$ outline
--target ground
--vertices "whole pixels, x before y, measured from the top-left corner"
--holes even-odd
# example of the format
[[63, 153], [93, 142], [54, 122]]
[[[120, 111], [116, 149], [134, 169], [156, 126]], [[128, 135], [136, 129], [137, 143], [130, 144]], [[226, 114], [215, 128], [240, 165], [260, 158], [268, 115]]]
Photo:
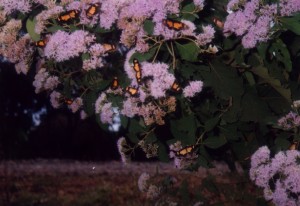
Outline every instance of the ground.
[[115, 161], [111, 162], [84, 162], [56, 160], [33, 160], [29, 161], [5, 161], [0, 163], [0, 205], [7, 206], [33, 206], [37, 205], [58, 206], [89, 206], [117, 206], [154, 205], [157, 200], [152, 200], [147, 199], [146, 194], [138, 190], [138, 177], [144, 172], [148, 172], [151, 176], [157, 175], [154, 181], [158, 182], [167, 176], [171, 177], [175, 180], [169, 192], [165, 192], [163, 198], [168, 196], [168, 199], [181, 205], [185, 201], [184, 205], [194, 205], [200, 198], [204, 205], [257, 205], [258, 199], [261, 193], [252, 185], [242, 171], [235, 173], [230, 172], [226, 165], [221, 163], [216, 163], [216, 168], [210, 169], [200, 168], [197, 172], [182, 171], [175, 169], [171, 163], [160, 163], [156, 162], [148, 163], [131, 163], [127, 165]]

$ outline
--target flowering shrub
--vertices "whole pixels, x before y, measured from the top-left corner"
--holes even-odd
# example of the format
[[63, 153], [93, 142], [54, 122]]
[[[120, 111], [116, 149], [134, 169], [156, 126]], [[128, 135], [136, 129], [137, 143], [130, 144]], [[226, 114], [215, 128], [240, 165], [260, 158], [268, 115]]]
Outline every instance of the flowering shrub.
[[299, 184], [300, 178], [300, 167], [299, 163], [300, 157], [300, 152], [296, 150], [289, 150], [284, 152], [282, 151], [278, 153], [272, 158], [270, 156], [270, 151], [266, 145], [260, 148], [252, 155], [251, 160], [250, 178], [254, 181], [256, 185], [263, 188], [264, 192], [264, 196], [266, 200], [271, 200], [274, 204], [279, 206], [284, 205], [295, 206], [300, 204], [299, 198], [300, 190]]
[[0, 54], [3, 60], [14, 63], [16, 72], [29, 75], [34, 74], [33, 83], [36, 92], [48, 95], [53, 108], [68, 107], [73, 113], [78, 112], [82, 119], [95, 116], [101, 127], [107, 129], [120, 117], [121, 121], [120, 133], [123, 137], [118, 140], [118, 147], [123, 161], [127, 162], [136, 149], [142, 149], [148, 158], [154, 157], [167, 162], [171, 157], [178, 168], [208, 166], [211, 159], [227, 157], [244, 163], [261, 144], [266, 143], [274, 146], [274, 150], [285, 150], [299, 141], [299, 135], [292, 135], [290, 129], [299, 127], [298, 116], [292, 112], [279, 123], [286, 130], [281, 130], [276, 126], [278, 118], [289, 111], [292, 100], [299, 98], [298, 75], [300, 29], [300, 4], [298, 0], [263, 1], [255, 0], [206, 1], [202, 0], [69, 0], [56, 1], [40, 0], [3, 0], [0, 4]]

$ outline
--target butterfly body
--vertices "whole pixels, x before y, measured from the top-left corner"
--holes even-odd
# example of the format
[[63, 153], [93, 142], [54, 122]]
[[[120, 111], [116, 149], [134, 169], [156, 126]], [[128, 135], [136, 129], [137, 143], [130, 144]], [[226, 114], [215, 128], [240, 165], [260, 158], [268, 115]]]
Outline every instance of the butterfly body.
[[142, 74], [141, 71], [141, 66], [138, 60], [137, 59], [133, 59], [133, 68], [136, 73], [136, 78], [138, 83], [141, 83]]
[[181, 90], [181, 88], [177, 82], [174, 82], [171, 87], [172, 91], [176, 92], [180, 92]]

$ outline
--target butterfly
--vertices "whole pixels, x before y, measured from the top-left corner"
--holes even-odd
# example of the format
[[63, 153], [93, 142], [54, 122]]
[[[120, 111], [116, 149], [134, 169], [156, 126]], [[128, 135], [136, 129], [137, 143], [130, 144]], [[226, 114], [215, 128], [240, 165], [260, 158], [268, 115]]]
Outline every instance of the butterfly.
[[104, 43], [103, 45], [102, 45], [106, 53], [107, 52], [112, 52], [116, 50], [116, 49], [115, 45], [111, 44]]
[[46, 46], [48, 40], [46, 39], [42, 39], [34, 43], [35, 46], [42, 48]]
[[64, 98], [64, 103], [68, 105], [71, 105], [73, 102], [73, 100], [68, 98]]
[[132, 96], [136, 96], [138, 93], [138, 89], [133, 87], [126, 87], [126, 91]]
[[196, 145], [189, 145], [191, 146], [187, 146], [177, 151], [173, 151], [177, 157], [184, 157], [194, 152], [196, 147]]
[[71, 10], [69, 11], [68, 11], [60, 15], [57, 20], [60, 22], [68, 22], [73, 19], [77, 18], [79, 16], [80, 12], [79, 10]]
[[114, 78], [111, 85], [111, 89], [115, 90], [116, 89], [119, 87], [119, 82], [117, 77], [114, 77]]
[[163, 21], [163, 25], [167, 27], [172, 30], [179, 31], [187, 28], [187, 25], [179, 21], [167, 19], [164, 19]]
[[139, 61], [137, 59], [133, 59], [133, 68], [136, 73], [136, 78], [138, 83], [142, 82], [141, 81], [141, 76], [142, 78], [141, 71], [141, 67]]
[[86, 11], [86, 15], [88, 18], [92, 18], [93, 16], [99, 12], [99, 8], [100, 4], [98, 3], [94, 3], [96, 4], [91, 4], [87, 10]]
[[213, 19], [214, 24], [218, 27], [218, 28], [223, 29], [224, 25], [224, 22], [223, 22], [219, 19], [215, 17]]
[[177, 82], [175, 81], [172, 85], [171, 87], [172, 91], [177, 92], [181, 91], [181, 88]]

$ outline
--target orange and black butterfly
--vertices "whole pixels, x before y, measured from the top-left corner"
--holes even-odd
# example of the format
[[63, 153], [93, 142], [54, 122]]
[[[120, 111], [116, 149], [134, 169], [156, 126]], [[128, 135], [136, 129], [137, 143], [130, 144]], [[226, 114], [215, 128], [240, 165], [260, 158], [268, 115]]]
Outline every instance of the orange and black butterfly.
[[112, 52], [116, 50], [116, 46], [112, 44], [105, 43], [101, 45], [104, 47], [105, 52]]
[[45, 47], [48, 41], [48, 39], [44, 38], [46, 39], [42, 39], [34, 43], [35, 46], [38, 47], [42, 48]]
[[163, 21], [163, 25], [167, 27], [172, 30], [179, 31], [187, 28], [187, 25], [179, 21], [168, 19], [164, 19]]
[[126, 87], [126, 92], [127, 92], [132, 96], [136, 96], [138, 93], [138, 89], [133, 87]]
[[93, 16], [99, 12], [99, 10], [100, 4], [98, 3], [94, 3], [96, 4], [91, 4], [87, 10], [86, 11], [86, 16], [89, 18], [93, 18]]
[[117, 77], [114, 77], [114, 78], [111, 85], [111, 89], [115, 90], [116, 89], [119, 87], [119, 82]]
[[224, 22], [223, 22], [219, 19], [215, 17], [213, 19], [214, 24], [218, 27], [218, 28], [223, 29], [224, 25]]
[[60, 15], [57, 20], [60, 22], [65, 23], [63, 22], [68, 22], [74, 19], [78, 18], [78, 17], [80, 13], [80, 11], [78, 10], [72, 10], [68, 11]]
[[172, 85], [171, 87], [172, 91], [176, 92], [180, 92], [181, 90], [181, 88], [177, 82], [175, 81]]
[[68, 98], [64, 98], [64, 103], [68, 105], [71, 105], [73, 102], [73, 100]]
[[141, 81], [142, 76], [141, 71], [141, 66], [138, 60], [137, 59], [133, 59], [133, 68], [136, 73], [136, 78], [138, 83], [142, 82]]
[[194, 145], [190, 145], [192, 146], [187, 146], [177, 151], [175, 151], [175, 155], [178, 157], [183, 157], [188, 155], [189, 154], [190, 154], [195, 151], [196, 146]]

